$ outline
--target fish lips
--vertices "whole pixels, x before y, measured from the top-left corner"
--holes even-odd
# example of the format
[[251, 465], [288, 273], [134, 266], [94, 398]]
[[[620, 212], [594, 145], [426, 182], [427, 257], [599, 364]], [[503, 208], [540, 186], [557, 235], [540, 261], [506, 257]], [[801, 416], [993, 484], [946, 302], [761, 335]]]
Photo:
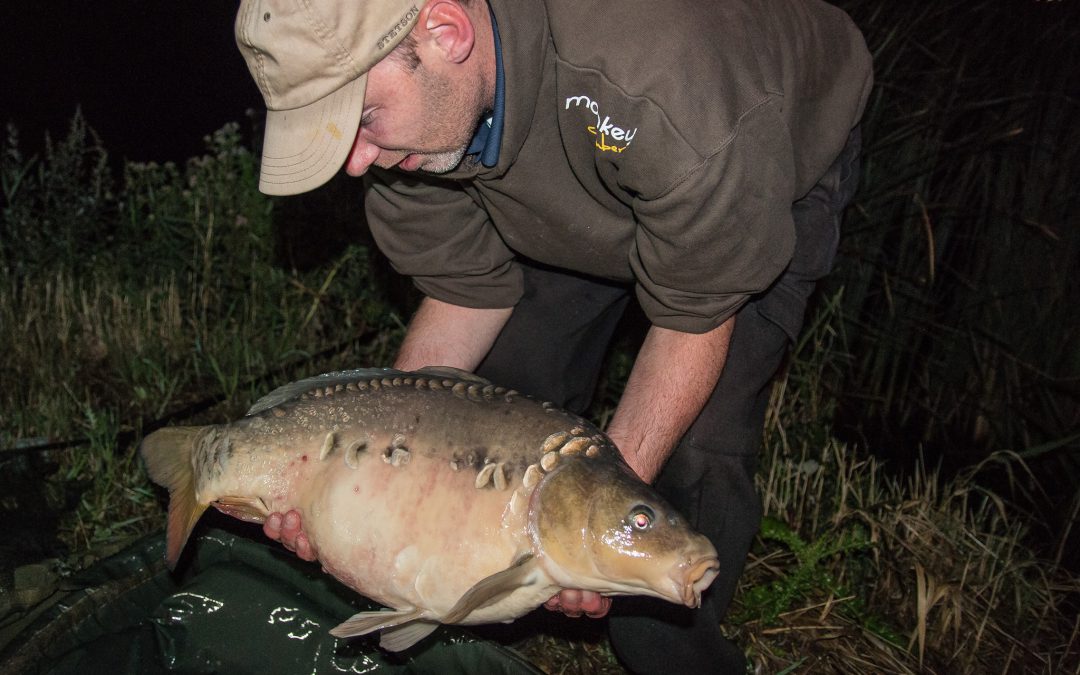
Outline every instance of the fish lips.
[[708, 556], [697, 560], [688, 566], [685, 574], [681, 574], [675, 580], [681, 588], [681, 602], [689, 608], [698, 608], [701, 603], [701, 596], [718, 574], [719, 568], [718, 558], [714, 556]]

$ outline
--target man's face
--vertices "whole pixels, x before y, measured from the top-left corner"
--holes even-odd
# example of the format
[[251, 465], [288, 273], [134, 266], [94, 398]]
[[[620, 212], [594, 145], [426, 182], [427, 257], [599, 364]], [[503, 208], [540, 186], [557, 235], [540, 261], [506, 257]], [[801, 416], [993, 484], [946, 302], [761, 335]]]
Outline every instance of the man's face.
[[347, 173], [352, 176], [362, 175], [372, 165], [384, 168], [396, 167], [401, 170], [443, 173], [454, 169], [462, 159], [484, 109], [479, 83], [469, 82], [462, 75], [439, 69], [441, 64], [435, 61], [433, 68], [422, 62], [415, 70], [409, 70], [401, 59], [390, 57], [376, 64], [368, 73], [363, 115], [357, 137], [345, 165]]

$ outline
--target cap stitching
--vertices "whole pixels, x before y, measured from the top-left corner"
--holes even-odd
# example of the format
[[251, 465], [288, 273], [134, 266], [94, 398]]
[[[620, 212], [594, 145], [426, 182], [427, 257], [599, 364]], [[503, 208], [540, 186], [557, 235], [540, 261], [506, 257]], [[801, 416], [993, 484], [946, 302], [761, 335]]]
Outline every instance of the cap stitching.
[[258, 66], [259, 79], [262, 84], [263, 89], [266, 93], [267, 103], [267, 108], [272, 110], [275, 103], [276, 97], [276, 93], [271, 84], [266, 74], [265, 59], [265, 53], [257, 49], [253, 49]]
[[242, 37], [246, 45], [251, 51], [256, 62], [256, 77], [265, 94], [267, 109], [272, 109], [276, 98], [276, 93], [266, 75], [265, 60], [265, 53], [254, 45], [249, 28], [251, 15], [254, 11], [254, 4], [243, 3], [242, 8], [246, 9], [245, 15], [240, 22]]
[[334, 57], [335, 61], [351, 75], [358, 76], [351, 53], [340, 41], [336, 39], [332, 28], [323, 22], [311, 6], [309, 0], [302, 0], [305, 10], [305, 15], [314, 34], [320, 41], [328, 53]]

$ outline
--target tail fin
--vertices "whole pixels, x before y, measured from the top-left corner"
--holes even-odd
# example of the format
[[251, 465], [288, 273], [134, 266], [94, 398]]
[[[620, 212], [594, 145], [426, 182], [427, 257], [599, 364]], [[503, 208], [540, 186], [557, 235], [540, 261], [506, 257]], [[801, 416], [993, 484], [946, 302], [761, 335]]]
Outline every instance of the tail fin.
[[192, 456], [195, 438], [203, 427], [166, 427], [152, 433], [141, 442], [140, 451], [151, 479], [156, 483], [168, 489], [170, 494], [168, 513], [166, 560], [169, 570], [173, 569], [195, 524], [208, 506], [196, 502]]

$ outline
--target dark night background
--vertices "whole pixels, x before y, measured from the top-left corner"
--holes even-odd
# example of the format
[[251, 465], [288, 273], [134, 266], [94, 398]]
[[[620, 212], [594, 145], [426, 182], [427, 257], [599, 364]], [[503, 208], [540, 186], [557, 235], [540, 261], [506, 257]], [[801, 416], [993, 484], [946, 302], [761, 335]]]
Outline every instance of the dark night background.
[[170, 3], [117, 0], [103, 2], [46, 0], [38, 3], [5, 2], [0, 5], [0, 121], [16, 124], [25, 156], [39, 149], [46, 129], [54, 138], [62, 137], [78, 105], [115, 160], [154, 161], [181, 161], [203, 151], [203, 136], [234, 120], [247, 132], [246, 109], [262, 109], [262, 100], [234, 43], [232, 25], [237, 3], [229, 1], [188, 0]]

